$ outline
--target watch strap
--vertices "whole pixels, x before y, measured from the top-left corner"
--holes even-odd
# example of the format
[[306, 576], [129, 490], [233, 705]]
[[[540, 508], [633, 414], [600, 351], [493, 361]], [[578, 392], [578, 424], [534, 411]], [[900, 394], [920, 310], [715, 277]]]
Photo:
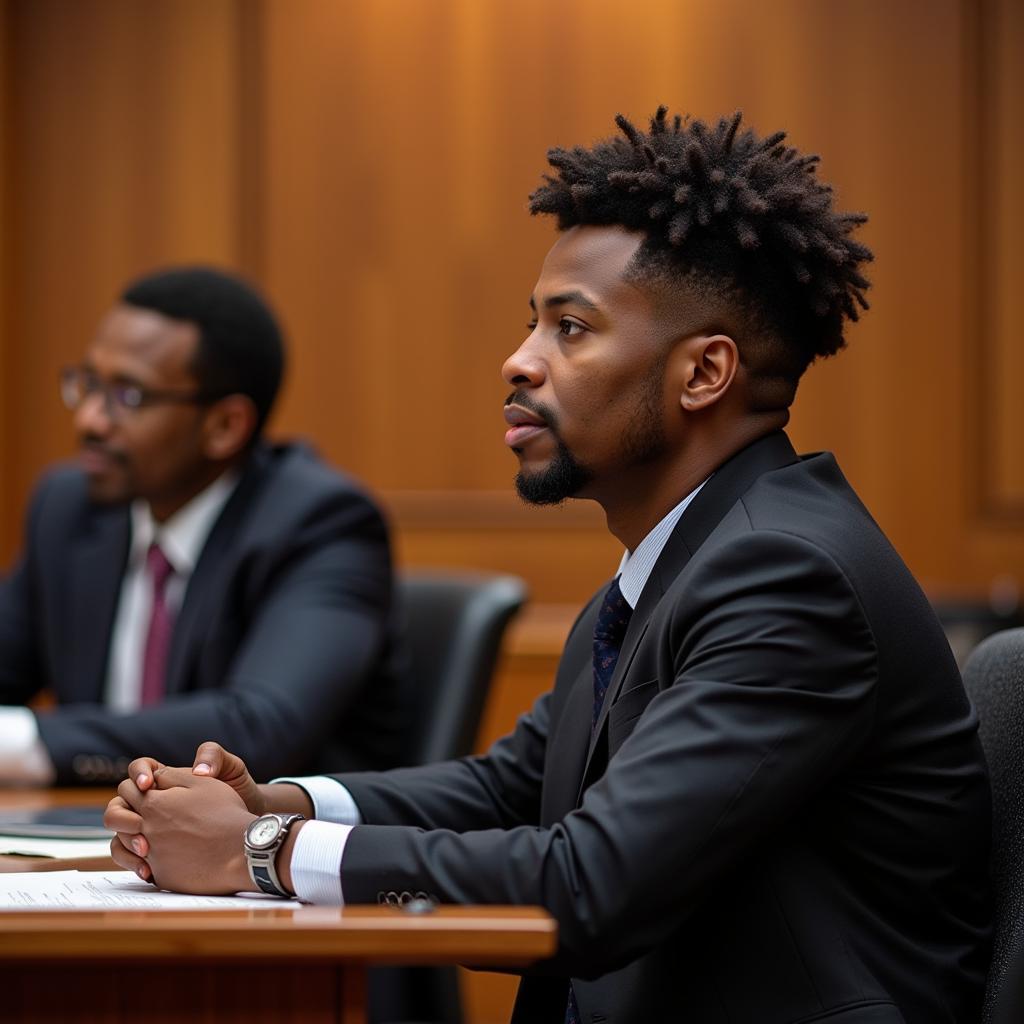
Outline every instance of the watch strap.
[[[246, 842], [245, 853], [250, 877], [259, 890], [268, 895], [287, 898], [292, 898], [292, 894], [285, 889], [281, 882], [276, 869], [276, 858], [292, 827], [297, 821], [304, 820], [304, 814], [275, 814], [261, 816], [277, 818], [281, 828], [273, 845], [264, 849], [255, 849]], [[245, 835], [249, 835], [247, 827]]]

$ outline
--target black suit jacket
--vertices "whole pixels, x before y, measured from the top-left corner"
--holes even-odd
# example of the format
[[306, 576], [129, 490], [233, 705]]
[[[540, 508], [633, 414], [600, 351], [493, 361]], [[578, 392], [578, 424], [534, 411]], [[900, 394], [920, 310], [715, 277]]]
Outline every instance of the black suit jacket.
[[99, 505], [88, 499], [84, 475], [76, 468], [56, 469], [40, 485], [29, 512], [25, 553], [0, 588], [0, 704], [22, 704], [45, 687], [60, 706], [38, 714], [39, 732], [56, 766], [58, 784], [107, 782], [123, 777], [129, 759], [144, 752], [171, 764], [190, 764], [198, 743], [213, 738], [244, 758], [257, 778], [323, 766], [318, 755], [328, 745], [333, 761], [364, 768], [398, 764], [396, 748], [404, 718], [395, 669], [391, 623], [392, 582], [387, 529], [379, 511], [353, 481], [326, 466], [302, 446], [258, 446], [246, 462], [239, 484], [212, 529], [191, 577], [174, 628], [163, 704], [130, 714], [114, 714], [102, 704], [112, 630], [131, 536], [127, 505]]
[[417, 770], [343, 776], [369, 826], [350, 834], [341, 869], [346, 901], [376, 901], [382, 893], [424, 890], [443, 901], [543, 905], [558, 919], [559, 954], [523, 980], [514, 1019], [519, 1024], [562, 1024], [570, 975], [584, 1024], [679, 1020], [691, 1024], [931, 1024], [976, 1021], [986, 967], [989, 794], [974, 718], [946, 640], [922, 592], [826, 453], [798, 460], [783, 433], [757, 441], [720, 468], [684, 513], [639, 600], [591, 742], [591, 638], [599, 597], [585, 609], [567, 641], [554, 689], [484, 756]]

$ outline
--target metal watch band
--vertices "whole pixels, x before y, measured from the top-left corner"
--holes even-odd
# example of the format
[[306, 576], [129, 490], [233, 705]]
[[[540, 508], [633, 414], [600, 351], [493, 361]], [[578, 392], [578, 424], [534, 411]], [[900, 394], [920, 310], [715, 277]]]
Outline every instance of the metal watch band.
[[277, 836], [272, 846], [262, 849], [256, 849], [248, 844], [248, 833], [253, 823], [245, 830], [245, 853], [250, 876], [257, 888], [265, 894], [287, 898], [293, 897], [282, 885], [276, 869], [276, 857], [294, 823], [305, 819], [303, 814], [280, 814], [272, 813], [261, 816], [257, 821], [267, 818], [274, 818], [279, 822], [280, 828]]

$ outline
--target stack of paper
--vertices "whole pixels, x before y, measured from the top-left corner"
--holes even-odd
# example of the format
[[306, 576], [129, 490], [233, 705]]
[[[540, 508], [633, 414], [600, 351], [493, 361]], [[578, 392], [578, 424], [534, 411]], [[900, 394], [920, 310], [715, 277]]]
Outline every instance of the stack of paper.
[[0, 854], [9, 854], [55, 858], [85, 858], [109, 856], [110, 850], [110, 838], [98, 839], [61, 839], [0, 835]]
[[302, 906], [300, 902], [283, 900], [255, 893], [224, 897], [194, 896], [160, 891], [128, 871], [96, 872], [52, 871], [48, 872], [0, 873], [0, 910], [109, 910], [126, 909], [141, 910], [252, 909], [261, 903], [276, 908], [294, 908]]

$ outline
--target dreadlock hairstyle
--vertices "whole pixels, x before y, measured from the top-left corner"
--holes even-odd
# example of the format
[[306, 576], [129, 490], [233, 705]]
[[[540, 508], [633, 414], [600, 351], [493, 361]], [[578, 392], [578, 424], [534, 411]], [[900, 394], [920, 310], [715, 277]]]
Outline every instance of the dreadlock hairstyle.
[[791, 403], [801, 374], [816, 357], [832, 355], [844, 346], [844, 320], [857, 321], [859, 310], [869, 308], [863, 292], [870, 286], [858, 267], [873, 258], [870, 250], [850, 237], [852, 230], [867, 220], [864, 214], [834, 212], [831, 187], [816, 179], [817, 155], [802, 155], [784, 143], [784, 131], [760, 139], [751, 129], [740, 130], [741, 112], [711, 127], [699, 120], [667, 119], [667, 107], [661, 106], [644, 133], [620, 114], [615, 120], [623, 134], [597, 143], [591, 148], [552, 149], [547, 158], [557, 174], [544, 176], [545, 183], [529, 197], [532, 214], [555, 214], [560, 231], [579, 225], [619, 225], [646, 235], [628, 272], [639, 279], [668, 281], [671, 292], [700, 309], [708, 319], [703, 328], [732, 330], [751, 379], [755, 406], [773, 409]]

